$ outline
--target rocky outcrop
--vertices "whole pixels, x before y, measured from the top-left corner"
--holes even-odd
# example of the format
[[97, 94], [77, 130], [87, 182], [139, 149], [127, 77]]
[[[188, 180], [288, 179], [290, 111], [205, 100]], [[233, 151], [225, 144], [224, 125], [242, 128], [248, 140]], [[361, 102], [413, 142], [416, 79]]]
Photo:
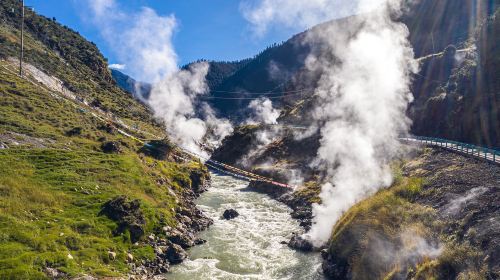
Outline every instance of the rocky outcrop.
[[143, 146], [139, 151], [140, 152], [146, 155], [154, 158], [158, 160], [166, 160], [170, 159], [171, 154], [174, 152], [175, 146], [168, 138], [166, 138], [162, 140], [154, 140], [150, 141]]
[[259, 126], [253, 125], [249, 125], [236, 128], [232, 135], [229, 136], [224, 139], [220, 147], [214, 151], [212, 155], [212, 159], [223, 162], [230, 165], [236, 165], [243, 155], [247, 154], [252, 149], [257, 138], [256, 132], [259, 130]]
[[176, 244], [171, 244], [173, 245], [169, 246], [165, 253], [165, 256], [171, 264], [178, 264], [182, 262], [183, 260], [187, 258], [187, 254], [182, 247]]
[[154, 248], [155, 255], [154, 259], [137, 265], [133, 262], [130, 263], [134, 274], [151, 279], [167, 272], [171, 265], [179, 264], [189, 256], [185, 250], [191, 247], [205, 243], [207, 241], [197, 238], [197, 233], [206, 229], [214, 222], [211, 219], [205, 216], [201, 210], [197, 208], [194, 201], [199, 195], [209, 184], [210, 180], [208, 171], [204, 170], [194, 170], [190, 177], [195, 179], [190, 186], [185, 186], [182, 194], [181, 205], [175, 209], [175, 218], [177, 222], [176, 227], [164, 226], [158, 235], [151, 234], [147, 238], [143, 238], [143, 245], [148, 245]]
[[194, 193], [198, 195], [206, 191], [210, 185], [210, 176], [209, 172], [205, 169], [195, 169], [197, 170], [192, 170], [190, 174], [191, 185], [191, 189], [192, 189]]
[[142, 212], [140, 208], [140, 200], [130, 200], [125, 196], [118, 196], [104, 204], [100, 212], [100, 215], [105, 215], [109, 218], [117, 222], [119, 226], [118, 227], [115, 232], [115, 234], [120, 234], [127, 230], [130, 232], [130, 237], [132, 242], [138, 242], [145, 232], [146, 221]]
[[299, 251], [308, 252], [313, 251], [314, 248], [312, 243], [309, 241], [305, 239], [300, 235], [298, 234], [294, 234], [288, 244], [289, 247]]
[[101, 146], [102, 151], [109, 154], [114, 153], [114, 154], [122, 152], [121, 151], [121, 146], [119, 142], [115, 141], [107, 141], [109, 142], [104, 142]]

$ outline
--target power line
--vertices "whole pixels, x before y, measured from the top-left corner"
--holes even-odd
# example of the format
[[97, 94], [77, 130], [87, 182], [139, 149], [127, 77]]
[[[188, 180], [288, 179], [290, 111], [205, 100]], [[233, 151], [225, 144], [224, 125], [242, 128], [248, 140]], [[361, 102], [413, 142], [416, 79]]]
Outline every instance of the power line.
[[[254, 100], [257, 98], [255, 97], [227, 97], [209, 96], [200, 96], [200, 99], [210, 99], [229, 100]], [[292, 94], [277, 96], [261, 96], [270, 99], [279, 99], [287, 97], [304, 95], [303, 94], [303, 92], [300, 93]]]
[[24, 53], [24, 32], [25, 12], [25, 8], [33, 8], [30, 6], [25, 6], [25, 1], [23, 0], [21, 2], [21, 47], [19, 61], [19, 74], [22, 78], [23, 74], [23, 70], [22, 72], [23, 65]]
[[296, 93], [298, 92], [309, 91], [313, 89], [298, 89], [300, 90], [283, 91], [275, 92], [271, 91], [263, 92], [256, 92], [236, 91], [228, 91], [216, 90], [212, 90], [209, 92], [216, 93], [229, 93], [234, 94], [253, 95], [265, 95], [267, 94], [272, 95], [279, 94]]

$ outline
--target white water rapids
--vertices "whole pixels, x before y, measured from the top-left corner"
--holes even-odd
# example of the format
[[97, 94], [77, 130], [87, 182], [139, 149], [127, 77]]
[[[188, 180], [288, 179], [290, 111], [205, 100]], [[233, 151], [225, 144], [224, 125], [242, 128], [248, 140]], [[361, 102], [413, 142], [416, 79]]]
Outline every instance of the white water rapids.
[[[185, 279], [193, 280], [206, 279], [323, 279], [320, 273], [321, 260], [318, 253], [303, 253], [292, 250], [285, 244], [281, 244], [282, 240], [288, 242], [293, 232], [303, 232], [297, 221], [290, 217], [290, 208], [264, 195], [246, 190], [248, 183], [230, 177], [212, 174], [212, 187], [198, 199], [197, 204], [206, 214], [214, 220], [214, 224], [207, 230], [199, 234], [201, 238], [208, 240], [205, 244], [191, 248], [189, 252], [189, 259], [179, 265], [171, 267], [172, 271], [167, 274], [167, 278], [180, 280]], [[237, 210], [240, 215], [236, 218], [230, 221], [221, 219], [223, 211], [231, 208]]]

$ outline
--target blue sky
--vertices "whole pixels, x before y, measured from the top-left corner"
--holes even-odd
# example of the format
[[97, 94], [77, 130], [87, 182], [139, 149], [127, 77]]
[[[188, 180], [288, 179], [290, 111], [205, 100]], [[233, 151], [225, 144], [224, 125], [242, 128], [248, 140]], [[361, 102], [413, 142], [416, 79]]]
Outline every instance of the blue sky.
[[[155, 10], [158, 15], [165, 16], [174, 14], [178, 22], [178, 27], [173, 39], [173, 43], [178, 56], [178, 63], [181, 65], [201, 58], [215, 60], [237, 60], [253, 56], [270, 44], [284, 40], [301, 31], [301, 27], [272, 28], [262, 36], [258, 37], [253, 33], [250, 25], [240, 12], [240, 1], [236, 0], [117, 0], [118, 4], [127, 12], [133, 13], [146, 6]], [[121, 63], [117, 55], [104, 39], [96, 26], [90, 23], [90, 19], [85, 19], [85, 1], [77, 0], [64, 1], [58, 0], [26, 0], [26, 4], [34, 7], [37, 12], [48, 17], [55, 17], [57, 21], [79, 32], [89, 40], [95, 42], [111, 63]]]

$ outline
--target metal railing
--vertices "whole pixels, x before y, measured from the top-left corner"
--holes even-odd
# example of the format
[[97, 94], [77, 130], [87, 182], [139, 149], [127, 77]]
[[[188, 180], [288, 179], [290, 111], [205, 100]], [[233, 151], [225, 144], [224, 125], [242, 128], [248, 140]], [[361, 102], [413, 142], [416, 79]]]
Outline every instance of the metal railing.
[[500, 151], [493, 149], [478, 146], [450, 140], [440, 138], [428, 137], [414, 136], [412, 137], [402, 138], [403, 141], [420, 143], [426, 145], [435, 146], [443, 148], [452, 151], [467, 155], [472, 156], [476, 158], [485, 160], [493, 163], [500, 164]]

